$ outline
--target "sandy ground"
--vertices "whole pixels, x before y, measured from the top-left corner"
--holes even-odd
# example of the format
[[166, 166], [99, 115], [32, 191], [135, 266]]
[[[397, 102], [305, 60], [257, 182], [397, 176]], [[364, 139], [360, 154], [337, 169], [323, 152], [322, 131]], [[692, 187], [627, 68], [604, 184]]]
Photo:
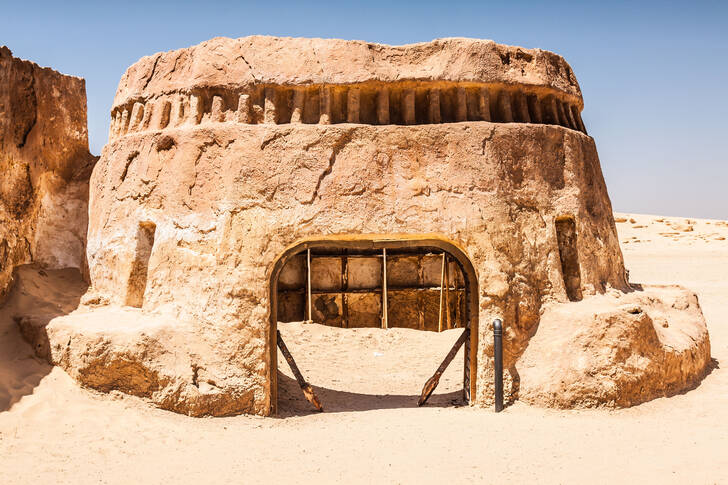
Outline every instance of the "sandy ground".
[[[462, 333], [463, 329], [453, 329], [438, 333], [399, 328], [383, 331], [379, 329], [339, 329], [316, 324], [279, 323], [279, 329], [305, 378], [314, 385], [317, 396], [324, 406], [326, 412], [343, 412], [415, 408], [424, 384], [432, 375]], [[438, 386], [426, 405], [440, 407], [463, 406], [463, 353], [462, 348], [440, 379]], [[279, 379], [279, 413], [282, 417], [310, 413], [314, 410], [304, 397], [279, 351], [279, 369], [283, 375]]]
[[[635, 215], [617, 215], [627, 221], [617, 224], [632, 282], [684, 284], [698, 293], [708, 323], [716, 367], [694, 391], [623, 410], [553, 411], [517, 404], [496, 415], [490, 410], [458, 406], [463, 357], [457, 356], [428, 407], [418, 408], [414, 404], [421, 387], [457, 337], [457, 330], [439, 335], [407, 331], [345, 333], [316, 326], [282, 325], [282, 333], [307, 378], [314, 384], [328, 411], [322, 414], [311, 413], [296, 388], [285, 363], [281, 360], [281, 418], [245, 417], [195, 419], [151, 408], [139, 399], [118, 395], [103, 395], [79, 389], [63, 371], [40, 363], [21, 339], [12, 320], [12, 304], [0, 311], [0, 483], [186, 483], [346, 482], [351, 483], [464, 483], [468, 482], [557, 483], [728, 483], [728, 246], [728, 223]], [[77, 290], [70, 280], [64, 289], [45, 288], [42, 277], [31, 283], [51, 295], [41, 301], [25, 300], [16, 304], [33, 305], [41, 316], [65, 311], [57, 303], [72, 301]]]

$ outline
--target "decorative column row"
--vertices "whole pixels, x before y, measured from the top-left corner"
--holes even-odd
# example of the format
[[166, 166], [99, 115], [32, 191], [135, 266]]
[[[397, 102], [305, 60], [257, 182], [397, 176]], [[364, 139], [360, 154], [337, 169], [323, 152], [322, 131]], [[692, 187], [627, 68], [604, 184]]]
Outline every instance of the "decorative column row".
[[394, 93], [386, 85], [366, 91], [358, 86], [346, 87], [324, 85], [316, 87], [285, 87], [267, 86], [256, 92], [238, 94], [237, 106], [225, 106], [231, 97], [223, 94], [210, 94], [206, 111], [204, 94], [194, 93], [187, 95], [180, 94], [145, 102], [138, 101], [116, 109], [113, 113], [109, 134], [111, 138], [149, 129], [155, 130], [170, 127], [197, 125], [203, 122], [235, 122], [247, 124], [270, 124], [314, 122], [325, 125], [342, 122], [386, 125], [392, 123], [403, 124], [481, 121], [556, 124], [586, 133], [579, 108], [553, 94], [544, 95], [530, 94], [508, 87], [433, 87], [425, 89], [405, 87]]

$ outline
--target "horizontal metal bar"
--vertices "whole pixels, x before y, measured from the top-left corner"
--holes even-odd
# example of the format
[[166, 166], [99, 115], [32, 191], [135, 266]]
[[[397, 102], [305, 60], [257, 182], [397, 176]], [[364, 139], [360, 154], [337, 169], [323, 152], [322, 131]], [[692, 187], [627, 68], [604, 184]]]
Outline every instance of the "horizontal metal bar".
[[[350, 293], [355, 294], [368, 293], [379, 294], [383, 291], [380, 286], [375, 288], [352, 288], [345, 290], [338, 289], [332, 290], [321, 290], [313, 289], [311, 294], [339, 294]], [[408, 291], [413, 292], [440, 291], [440, 287], [408, 287], [392, 286], [388, 284], [387, 287], [388, 291]], [[305, 287], [300, 288], [291, 288], [285, 289], [281, 288], [277, 289], [279, 293], [301, 293], [306, 291]], [[450, 287], [450, 291], [465, 291], [465, 287]]]

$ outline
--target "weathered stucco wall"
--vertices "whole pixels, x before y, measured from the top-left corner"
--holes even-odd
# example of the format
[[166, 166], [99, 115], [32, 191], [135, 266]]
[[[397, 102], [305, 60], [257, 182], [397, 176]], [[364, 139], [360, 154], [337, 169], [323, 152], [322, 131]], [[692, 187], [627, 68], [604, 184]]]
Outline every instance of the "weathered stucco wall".
[[85, 245], [87, 222], [88, 181], [95, 159], [88, 152], [85, 84], [83, 79], [62, 74], [27, 61], [14, 58], [8, 47], [0, 47], [0, 296], [7, 292], [15, 265], [35, 261], [52, 268], [73, 267], [83, 268], [85, 263]]
[[304, 86], [322, 84], [337, 85], [367, 83], [392, 83], [400, 81], [428, 81], [517, 85], [537, 89], [550, 89], [581, 100], [581, 91], [573, 71], [561, 56], [548, 51], [498, 44], [491, 40], [463, 38], [448, 38], [414, 44], [395, 46], [367, 42], [336, 39], [286, 38], [265, 36], [251, 36], [237, 39], [218, 37], [191, 47], [144, 57], [129, 68], [122, 77], [114, 101], [114, 108], [136, 101], [142, 101], [173, 92], [189, 93], [197, 88], [231, 89], [254, 85]]
[[[107, 146], [93, 175], [88, 255], [94, 289], [117, 303], [124, 303], [139, 223], [153, 222], [157, 229], [149, 263], [149, 278], [144, 300], [144, 309], [173, 312], [217, 333], [246, 359], [240, 359], [241, 372], [251, 374], [265, 396], [269, 306], [268, 279], [275, 258], [289, 245], [301, 238], [328, 234], [389, 233], [437, 233], [461, 243], [470, 256], [479, 276], [482, 343], [479, 375], [488, 376], [489, 322], [495, 314], [503, 314], [510, 323], [507, 333], [507, 363], [512, 364], [523, 349], [545, 299], [566, 300], [554, 220], [560, 216], [573, 215], [579, 230], [578, 252], [581, 256], [581, 283], [584, 295], [625, 286], [622, 261], [594, 143], [587, 135], [559, 127], [477, 122], [409, 127], [383, 126], [283, 126], [216, 124], [168, 130], [152, 135], [129, 135]], [[475, 400], [486, 403], [491, 394], [486, 376]]]

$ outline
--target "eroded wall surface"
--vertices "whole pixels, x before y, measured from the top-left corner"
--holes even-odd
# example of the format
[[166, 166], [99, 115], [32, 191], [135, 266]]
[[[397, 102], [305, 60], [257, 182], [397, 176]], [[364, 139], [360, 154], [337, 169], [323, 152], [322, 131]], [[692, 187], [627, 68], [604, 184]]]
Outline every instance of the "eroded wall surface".
[[0, 296], [7, 292], [11, 282], [13, 269], [16, 265], [33, 261], [51, 268], [85, 267], [85, 246], [87, 223], [88, 180], [96, 158], [91, 156], [88, 150], [85, 83], [83, 79], [64, 75], [47, 68], [42, 68], [31, 62], [14, 58], [8, 48], [0, 48]]
[[230, 353], [231, 361], [257, 390], [258, 413], [266, 407], [268, 350], [269, 278], [275, 258], [298, 239], [328, 234], [391, 233], [438, 233], [464, 246], [479, 274], [481, 340], [478, 402], [488, 402], [492, 395], [489, 383], [491, 329], [487, 324], [498, 313], [511, 322], [506, 333], [507, 365], [512, 365], [523, 350], [545, 300], [567, 301], [555, 223], [556, 217], [573, 216], [578, 232], [582, 292], [587, 295], [625, 286], [623, 265], [607, 195], [592, 138], [577, 131], [560, 127], [470, 122], [420, 126], [301, 125], [297, 126], [220, 123], [168, 129], [151, 134], [130, 134], [106, 147], [92, 178], [91, 213], [88, 256], [94, 289], [114, 302], [123, 303], [133, 264], [139, 224], [156, 224], [155, 244], [148, 261], [148, 281], [142, 308], [173, 313], [219, 335]]
[[[470, 39], [446, 39], [404, 46], [389, 46], [353, 41], [256, 37], [211, 40], [196, 46], [143, 58], [123, 75], [111, 113], [110, 140], [92, 177], [88, 256], [95, 301], [140, 307], [142, 312], [171, 314], [193, 325], [196, 333], [218, 341], [214, 357], [199, 357], [194, 369], [226, 367], [214, 380], [215, 393], [224, 396], [239, 388], [247, 391], [240, 410], [262, 413], [270, 411], [270, 277], [275, 259], [290, 245], [303, 238], [334, 234], [436, 233], [463, 246], [478, 273], [480, 336], [477, 403], [492, 399], [490, 320], [497, 314], [507, 318], [506, 367], [512, 370], [539, 318], [542, 303], [568, 300], [576, 285], [579, 296], [626, 288], [622, 258], [594, 143], [587, 134], [580, 115], [583, 105], [580, 88], [568, 64], [558, 54]], [[565, 219], [578, 235], [557, 235], [556, 218]], [[152, 241], [143, 229], [154, 226]], [[138, 275], [147, 275], [143, 289]], [[560, 251], [573, 256], [562, 261]]]

